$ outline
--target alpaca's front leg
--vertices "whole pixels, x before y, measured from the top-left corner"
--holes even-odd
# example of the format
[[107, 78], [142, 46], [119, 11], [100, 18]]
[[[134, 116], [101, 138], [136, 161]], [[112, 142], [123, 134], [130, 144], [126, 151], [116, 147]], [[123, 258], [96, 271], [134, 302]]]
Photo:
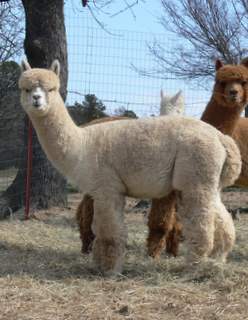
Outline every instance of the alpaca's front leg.
[[109, 194], [108, 197], [94, 197], [94, 208], [93, 231], [96, 236], [93, 245], [93, 258], [96, 265], [104, 275], [113, 275], [121, 272], [122, 270], [123, 260], [125, 251], [126, 237], [126, 233], [123, 214], [124, 208], [124, 197], [121, 195], [116, 195], [110, 199]]

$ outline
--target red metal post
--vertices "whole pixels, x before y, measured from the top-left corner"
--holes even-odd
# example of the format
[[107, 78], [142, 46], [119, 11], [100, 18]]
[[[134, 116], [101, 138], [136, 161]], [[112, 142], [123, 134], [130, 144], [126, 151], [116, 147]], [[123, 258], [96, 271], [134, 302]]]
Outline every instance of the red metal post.
[[27, 157], [27, 163], [26, 178], [25, 197], [25, 219], [29, 219], [30, 203], [30, 196], [31, 187], [32, 167], [32, 154], [33, 156], [32, 134], [33, 130], [32, 125], [30, 120], [28, 120], [28, 138]]

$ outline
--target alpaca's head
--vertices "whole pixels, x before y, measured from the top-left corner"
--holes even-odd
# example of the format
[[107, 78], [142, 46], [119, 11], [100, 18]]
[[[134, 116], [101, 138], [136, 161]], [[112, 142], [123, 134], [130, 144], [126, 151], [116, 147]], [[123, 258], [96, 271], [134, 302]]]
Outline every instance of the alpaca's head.
[[248, 103], [248, 59], [244, 59], [239, 65], [225, 65], [219, 60], [216, 61], [216, 73], [214, 90], [213, 95], [215, 100], [222, 105], [229, 108], [244, 108]]
[[25, 111], [30, 115], [43, 116], [47, 114], [51, 107], [51, 102], [56, 96], [59, 92], [60, 80], [59, 82], [60, 64], [56, 59], [52, 64], [50, 69], [31, 68], [27, 61], [22, 61], [21, 67], [22, 71], [19, 81], [19, 87], [21, 90], [21, 103]]
[[160, 115], [180, 115], [184, 114], [184, 99], [181, 90], [173, 96], [169, 96], [164, 94], [163, 90], [161, 90], [160, 95], [161, 98], [160, 103]]

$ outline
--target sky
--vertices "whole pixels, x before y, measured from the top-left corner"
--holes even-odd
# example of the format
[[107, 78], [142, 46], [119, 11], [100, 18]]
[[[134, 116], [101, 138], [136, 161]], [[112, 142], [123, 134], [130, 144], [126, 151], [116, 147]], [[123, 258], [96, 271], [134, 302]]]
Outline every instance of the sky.
[[[154, 1], [146, 0], [139, 0], [137, 5], [133, 6], [131, 10], [126, 10], [119, 14], [117, 13], [121, 11], [125, 8], [125, 2], [122, 0], [116, 0], [112, 2], [110, 7], [104, 8], [102, 12], [95, 10], [94, 11], [98, 19], [102, 21], [105, 25], [111, 29], [118, 29], [134, 31], [146, 32], [163, 33], [164, 31], [160, 24], [157, 23], [162, 11], [161, 2], [160, 0], [152, 0]], [[72, 0], [67, 2], [67, 8], [73, 8], [77, 11], [87, 11], [87, 8], [82, 8], [79, 0]], [[136, 0], [129, 0], [128, 3], [134, 3]], [[92, 3], [91, 6], [94, 10], [94, 6]], [[110, 13], [105, 15], [103, 12]]]
[[[146, 1], [139, 0], [138, 4], [131, 10], [112, 16], [94, 11], [96, 18], [103, 24], [106, 31], [96, 22], [88, 8], [82, 8], [81, 1], [77, 0], [66, 1], [65, 12], [68, 46], [69, 63], [68, 104], [72, 105], [75, 101], [80, 102], [84, 99], [84, 95], [89, 93], [94, 94], [104, 102], [109, 113], [113, 113], [120, 107], [133, 110], [140, 116], [148, 116], [152, 114], [158, 114], [160, 98], [160, 88], [170, 95], [175, 95], [181, 88], [185, 98], [186, 114], [199, 117], [208, 100], [209, 94], [200, 87], [178, 79], [173, 79], [173, 75], [165, 75], [169, 80], [156, 79], [140, 76], [133, 68], [149, 70], [156, 67], [154, 59], [149, 52], [148, 47], [155, 39], [173, 52], [173, 45], [180, 40], [165, 31], [158, 21], [162, 11], [160, 0]], [[112, 2], [111, 8], [105, 8], [105, 12], [118, 13], [123, 7], [124, 1], [117, 0]]]

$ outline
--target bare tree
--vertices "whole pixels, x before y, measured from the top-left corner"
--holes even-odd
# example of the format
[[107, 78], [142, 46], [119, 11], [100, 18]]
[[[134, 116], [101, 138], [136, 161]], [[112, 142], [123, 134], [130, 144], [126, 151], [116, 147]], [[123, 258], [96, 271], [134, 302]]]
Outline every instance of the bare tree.
[[140, 72], [146, 75], [165, 78], [170, 74], [180, 78], [190, 79], [205, 78], [212, 77], [214, 73], [214, 66], [213, 62], [218, 56], [223, 62], [230, 63], [235, 63], [248, 54], [247, 45], [247, 23], [248, 4], [247, 0], [234, 1], [214, 0], [183, 0], [179, 1], [161, 0], [163, 10], [163, 14], [159, 21], [166, 30], [175, 34], [177, 38], [174, 46], [169, 50], [163, 45], [157, 41], [149, 45], [149, 49], [158, 66], [153, 70], [145, 70]]
[[[26, 22], [24, 46], [25, 53], [32, 67], [40, 67], [42, 68], [49, 67], [54, 59], [58, 59], [61, 63], [62, 68], [60, 77], [61, 83], [60, 92], [63, 98], [66, 98], [66, 92], [68, 74], [67, 65], [67, 52], [66, 37], [64, 21], [64, 0], [53, 0], [52, 2], [48, 0], [22, 0], [22, 4], [25, 11]], [[32, 184], [31, 195], [31, 208], [35, 210], [47, 208], [53, 205], [58, 205], [63, 206], [67, 203], [66, 184], [65, 180], [50, 163], [43, 151], [33, 129], [33, 166], [31, 184]], [[13, 212], [24, 206], [26, 194], [25, 193], [25, 184], [27, 172], [26, 167], [28, 132], [28, 119], [26, 115], [25, 119], [23, 148], [22, 154], [17, 174], [13, 182], [1, 196], [0, 203], [0, 217], [4, 217], [8, 215], [11, 210]]]
[[16, 0], [12, 0], [7, 2], [0, 2], [0, 41], [1, 45], [0, 48], [0, 61], [1, 63], [14, 58], [18, 56], [22, 51], [23, 46], [24, 26], [22, 22], [23, 20], [23, 10], [20, 1]]
[[23, 17], [24, 13], [20, 1], [16, 0], [12, 0], [10, 1], [1, 1], [0, 4], [0, 70], [0, 100], [9, 94], [9, 90], [11, 90], [16, 87], [16, 83], [17, 75], [19, 75], [19, 68], [10, 68], [6, 66], [12, 66], [4, 63], [12, 59], [13, 60], [19, 56], [23, 51], [23, 44], [24, 32]]
[[[22, 0], [21, 2], [25, 12], [25, 34], [24, 47], [25, 53], [32, 67], [49, 67], [54, 59], [58, 59], [61, 63], [62, 68], [60, 77], [61, 83], [60, 92], [63, 98], [66, 99], [67, 89], [67, 80], [68, 76], [66, 32], [64, 21], [64, 0]], [[63, 206], [67, 203], [66, 190], [66, 181], [52, 166], [42, 150], [34, 130], [33, 133], [33, 166], [31, 182], [32, 187], [31, 194], [31, 208], [35, 210], [47, 208], [53, 205], [58, 205]], [[27, 126], [28, 118], [25, 117], [22, 151], [22, 155], [19, 163], [18, 172], [12, 184], [1, 194], [0, 201], [0, 218], [4, 218], [13, 212], [24, 206], [25, 200], [25, 192], [27, 145], [28, 137]], [[87, 6], [92, 12], [101, 11], [111, 5], [111, 1], [103, 0], [98, 2], [85, 0], [81, 2], [83, 6]], [[129, 3], [129, 0], [123, 0], [124, 5], [123, 10], [132, 9], [132, 4], [138, 4], [138, 0]], [[10, 44], [6, 48], [5, 60], [10, 58], [9, 52], [18, 53], [13, 51], [15, 47]], [[15, 25], [10, 25], [10, 28], [9, 39], [15, 39], [16, 32]], [[9, 3], [3, 5], [6, 10], [10, 10]], [[13, 6], [16, 0], [10, 0], [11, 1]], [[101, 2], [101, 7], [96, 7], [96, 2], [98, 6]], [[15, 10], [10, 12], [15, 13]]]
[[99, 26], [108, 33], [112, 34], [108, 29], [107, 27], [102, 21], [100, 17], [104, 15], [110, 17], [108, 18], [113, 18], [127, 11], [129, 11], [133, 18], [135, 19], [136, 17], [134, 9], [138, 4], [147, 2], [145, 1], [147, 0], [121, 0], [123, 1], [117, 0], [97, 0], [99, 1], [91, 0], [82, 0], [82, 3], [83, 7], [87, 6], [92, 16]]

